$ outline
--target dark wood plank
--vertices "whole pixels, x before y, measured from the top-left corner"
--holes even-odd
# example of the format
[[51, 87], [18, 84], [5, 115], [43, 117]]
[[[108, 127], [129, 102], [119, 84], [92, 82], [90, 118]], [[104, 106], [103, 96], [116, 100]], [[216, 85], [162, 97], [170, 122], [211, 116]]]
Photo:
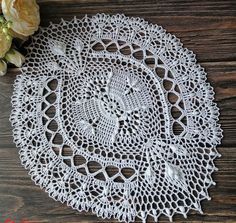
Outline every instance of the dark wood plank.
[[235, 16], [236, 9], [236, 5], [235, 1], [231, 0], [216, 0], [200, 1], [192, 0], [186, 1], [164, 0], [144, 0], [135, 0], [137, 1], [129, 0], [83, 0], [79, 1], [73, 0], [66, 0], [62, 1], [58, 0], [38, 0], [38, 3], [48, 11], [45, 11], [47, 17], [55, 15], [56, 14], [48, 14], [53, 11], [57, 14], [64, 13], [65, 11], [69, 11], [74, 14], [80, 14], [77, 12], [91, 13], [93, 14], [102, 12], [107, 13], [120, 13], [131, 14], [135, 16], [140, 16], [144, 17], [148, 15], [163, 16], [163, 15], [168, 16], [185, 15], [204, 16], [208, 15], [213, 16]]
[[[124, 13], [129, 16], [137, 16], [142, 17], [152, 23], [156, 23], [163, 26], [168, 31], [180, 38], [186, 47], [194, 51], [197, 55], [198, 60], [208, 73], [208, 80], [216, 91], [215, 99], [221, 111], [220, 122], [224, 131], [224, 138], [218, 150], [223, 156], [215, 161], [219, 171], [212, 176], [217, 183], [215, 187], [210, 188], [211, 201], [203, 201], [204, 216], [192, 211], [187, 220], [191, 222], [236, 222], [236, 99], [236, 2], [226, 0], [196, 1], [192, 0], [186, 1], [162, 0], [164, 1], [148, 0], [120, 0], [116, 1], [102, 0], [66, 0], [62, 1], [56, 0], [38, 0], [41, 10], [42, 26], [48, 25], [49, 21], [58, 22], [60, 17], [70, 19], [75, 15], [80, 18], [86, 14], [91, 15], [103, 12], [111, 14]], [[0, 167], [0, 222], [9, 217], [19, 222], [23, 218], [36, 222], [117, 222], [113, 220], [103, 220], [90, 213], [80, 213], [60, 203], [53, 200], [43, 191], [31, 181], [30, 177], [21, 165], [18, 156], [18, 151], [13, 143], [9, 116], [11, 108], [10, 99], [12, 92], [12, 87], [15, 77], [19, 73], [19, 69], [9, 69], [8, 75], [0, 78]], [[187, 222], [182, 216], [175, 216], [176, 222]], [[167, 218], [161, 217], [160, 222], [168, 222]]]
[[[125, 11], [121, 11], [128, 16], [141, 16], [151, 23], [160, 25], [169, 32], [177, 36], [184, 44], [184, 46], [195, 52], [199, 62], [235, 61], [236, 57], [236, 42], [235, 38], [236, 34], [236, 18], [231, 16], [209, 16], [209, 13], [205, 16], [197, 16], [184, 14], [171, 16], [167, 15], [150, 14], [148, 13], [143, 15], [137, 14], [132, 14]], [[84, 9], [75, 4], [74, 7], [68, 8], [66, 7], [61, 9], [62, 11], [54, 11], [54, 8], [42, 5], [42, 13], [45, 18], [42, 22], [42, 25], [47, 26], [50, 21], [57, 23], [59, 22], [61, 17], [68, 20], [72, 19], [73, 15], [79, 18], [83, 17], [85, 14], [92, 15], [98, 12], [103, 12], [102, 10], [97, 12], [91, 11], [89, 7]], [[120, 8], [115, 11], [107, 12], [105, 13], [114, 14], [119, 13]], [[55, 10], [59, 10], [61, 8], [57, 6]], [[56, 12], [58, 16], [54, 16]], [[132, 7], [126, 6], [130, 9]]]

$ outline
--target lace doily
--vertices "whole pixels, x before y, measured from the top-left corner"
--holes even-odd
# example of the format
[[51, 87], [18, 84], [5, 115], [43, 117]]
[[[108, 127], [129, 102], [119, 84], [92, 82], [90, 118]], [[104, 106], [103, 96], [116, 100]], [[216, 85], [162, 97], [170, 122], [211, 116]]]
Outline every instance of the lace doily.
[[220, 142], [222, 134], [218, 121], [219, 111], [213, 100], [213, 89], [206, 81], [206, 72], [196, 63], [195, 54], [184, 48], [176, 37], [167, 33], [160, 26], [149, 24], [141, 18], [130, 18], [120, 15], [109, 16], [104, 14], [98, 14], [90, 18], [86, 16], [80, 20], [75, 18], [71, 21], [62, 21], [58, 24], [52, 24], [47, 28], [43, 29], [32, 39], [24, 67], [22, 69], [23, 74], [18, 76], [15, 82], [12, 100], [13, 107], [11, 119], [15, 144], [20, 148], [20, 159], [35, 183], [48, 192], [49, 196], [80, 211], [91, 211], [104, 218], [115, 218], [121, 221], [132, 222], [137, 217], [145, 221], [149, 215], [156, 221], [162, 213], [171, 219], [176, 212], [185, 216], [190, 209], [201, 211], [200, 201], [209, 197], [207, 189], [214, 184], [210, 174], [216, 169], [213, 160], [220, 155], [215, 148]]

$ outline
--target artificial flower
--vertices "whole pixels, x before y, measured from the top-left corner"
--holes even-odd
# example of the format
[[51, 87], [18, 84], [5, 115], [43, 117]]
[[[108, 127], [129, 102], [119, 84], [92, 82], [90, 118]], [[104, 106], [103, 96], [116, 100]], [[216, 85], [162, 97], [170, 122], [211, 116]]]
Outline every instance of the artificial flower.
[[0, 60], [0, 76], [2, 76], [6, 74], [7, 70], [7, 65], [5, 61], [4, 60]]
[[11, 21], [12, 23], [11, 28], [14, 35], [14, 31], [17, 34], [24, 36], [24, 37], [32, 35], [38, 28], [40, 22], [39, 7], [36, 2], [36, 0], [2, 0], [2, 11], [4, 16], [7, 21]]
[[3, 17], [0, 16], [0, 58], [3, 58], [8, 50], [10, 49], [12, 43], [12, 39], [11, 36], [8, 35], [8, 28]]
[[5, 57], [5, 59], [9, 62], [13, 64], [17, 67], [21, 67], [25, 60], [25, 57], [20, 53], [14, 49], [10, 49], [6, 54]]

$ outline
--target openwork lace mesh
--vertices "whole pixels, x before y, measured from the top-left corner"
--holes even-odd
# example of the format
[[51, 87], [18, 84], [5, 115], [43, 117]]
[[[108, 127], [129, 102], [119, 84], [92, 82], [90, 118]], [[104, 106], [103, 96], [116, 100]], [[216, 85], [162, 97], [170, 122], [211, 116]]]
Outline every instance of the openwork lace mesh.
[[121, 221], [132, 222], [137, 217], [145, 221], [149, 215], [157, 221], [160, 214], [167, 215], [171, 221], [175, 213], [186, 215], [190, 209], [201, 211], [200, 201], [206, 198], [210, 199], [207, 190], [214, 183], [210, 175], [216, 169], [213, 160], [220, 155], [215, 148], [222, 136], [222, 131], [217, 123], [219, 114], [217, 106], [213, 101], [213, 89], [206, 81], [206, 73], [196, 62], [194, 54], [183, 47], [176, 37], [167, 33], [160, 26], [149, 24], [141, 18], [130, 18], [120, 15], [109, 16], [104, 14], [98, 14], [90, 18], [86, 16], [80, 20], [75, 18], [71, 21], [62, 21], [58, 24], [52, 24], [33, 37], [22, 73], [15, 81], [12, 101], [13, 107], [11, 119], [15, 144], [20, 148], [20, 157], [23, 165], [28, 169], [33, 181], [48, 192], [51, 197], [81, 211], [91, 211], [104, 218], [113, 217]]

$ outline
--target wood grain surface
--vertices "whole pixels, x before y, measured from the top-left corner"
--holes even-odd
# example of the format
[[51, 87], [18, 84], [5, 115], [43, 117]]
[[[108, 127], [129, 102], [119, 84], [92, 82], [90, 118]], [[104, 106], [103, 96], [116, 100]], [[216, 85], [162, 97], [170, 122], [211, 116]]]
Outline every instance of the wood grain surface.
[[[205, 214], [201, 215], [193, 211], [189, 212], [188, 220], [179, 215], [174, 216], [174, 222], [236, 222], [236, 1], [232, 0], [192, 1], [194, 0], [177, 1], [165, 0], [161, 1], [155, 0], [150, 1], [140, 0], [135, 1], [129, 0], [97, 0], [83, 0], [79, 1], [67, 0], [62, 1], [56, 0], [38, 0], [41, 10], [41, 26], [47, 26], [49, 21], [58, 22], [60, 18], [70, 19], [74, 16], [82, 17], [86, 14], [91, 15], [102, 12], [112, 14], [123, 13], [129, 16], [142, 17], [152, 23], [161, 25], [168, 31], [180, 38], [184, 45], [195, 52], [200, 63], [206, 70], [208, 74], [208, 80], [215, 89], [215, 100], [220, 108], [221, 113], [220, 120], [224, 133], [224, 137], [218, 149], [223, 156], [215, 162], [220, 171], [213, 173], [213, 179], [217, 182], [216, 186], [210, 188], [209, 193], [213, 200], [201, 202]], [[21, 166], [18, 154], [18, 150], [12, 142], [12, 130], [8, 119], [11, 111], [10, 98], [12, 94], [12, 87], [15, 77], [20, 73], [18, 69], [10, 68], [6, 76], [0, 78], [0, 177], [0, 223], [9, 218], [18, 223], [24, 219], [30, 222], [79, 222], [83, 223], [102, 222], [117, 222], [113, 220], [104, 220], [86, 212], [80, 213], [48, 197], [48, 195], [32, 182], [26, 170]], [[162, 216], [159, 222], [168, 222], [167, 218]]]

